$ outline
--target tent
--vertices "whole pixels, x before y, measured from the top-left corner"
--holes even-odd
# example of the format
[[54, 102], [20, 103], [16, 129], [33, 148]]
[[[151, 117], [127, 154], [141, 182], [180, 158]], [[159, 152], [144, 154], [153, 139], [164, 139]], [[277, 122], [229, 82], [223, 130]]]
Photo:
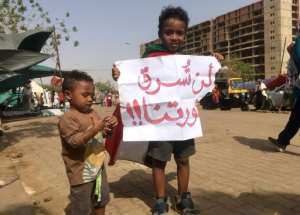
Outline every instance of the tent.
[[52, 30], [46, 30], [37, 29], [33, 30], [30, 30], [23, 33], [15, 33], [9, 34], [1, 33], [0, 36], [0, 48], [3, 50], [25, 50], [33, 52], [37, 52], [39, 53], [52, 32]]
[[44, 93], [44, 88], [39, 84], [35, 81], [31, 81], [31, 85], [32, 91], [33, 93], [37, 93], [39, 95], [42, 93]]
[[53, 31], [41, 30], [37, 29], [35, 30], [28, 31], [24, 33], [16, 33], [8, 34], [0, 33], [0, 74], [19, 70], [23, 69], [28, 68], [41, 62], [52, 56], [40, 53], [42, 48], [49, 37]]
[[62, 73], [53, 68], [37, 65], [38, 64], [52, 56], [40, 53], [42, 48], [51, 34], [53, 30], [45, 30], [35, 29], [37, 30], [32, 30], [22, 33], [14, 33], [10, 34], [0, 33], [0, 104], [5, 105], [4, 106], [18, 95], [11, 90], [24, 85], [28, 80], [38, 78], [55, 75], [60, 76]]
[[13, 94], [9, 91], [1, 93], [0, 94], [0, 105], [5, 103], [11, 96]]
[[35, 66], [39, 63], [49, 58], [50, 55], [40, 53], [40, 52], [46, 41], [49, 37], [53, 31], [36, 29], [22, 33], [14, 33], [10, 34], [0, 33], [0, 92], [8, 91], [9, 90], [20, 86], [24, 84], [27, 80], [37, 78], [54, 75], [55, 74], [54, 69], [50, 68], [44, 68], [40, 66]]
[[21, 70], [25, 68], [27, 68], [37, 64], [51, 57], [50, 55], [38, 53], [30, 51], [22, 50], [0, 50], [0, 74]]
[[4, 92], [14, 88], [16, 88], [24, 85], [27, 81], [32, 79], [56, 75], [57, 76], [63, 75], [68, 71], [59, 71], [54, 68], [49, 67], [40, 65], [36, 65], [29, 68], [30, 69], [25, 69], [17, 72], [13, 72], [1, 74], [0, 72], [0, 92]]

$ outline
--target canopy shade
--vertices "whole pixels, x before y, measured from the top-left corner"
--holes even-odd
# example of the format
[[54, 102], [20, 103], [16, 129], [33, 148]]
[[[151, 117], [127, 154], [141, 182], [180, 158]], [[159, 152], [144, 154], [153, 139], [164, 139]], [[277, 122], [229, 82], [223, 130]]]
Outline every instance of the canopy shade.
[[11, 97], [12, 93], [9, 91], [1, 93], [0, 94], [0, 105], [4, 103], [5, 103], [5, 101]]
[[64, 71], [60, 72], [57, 70], [53, 68], [45, 66], [40, 65], [36, 65], [28, 69], [17, 72], [11, 72], [0, 74], [0, 92], [4, 92], [14, 88], [16, 88], [24, 85], [27, 81], [32, 79], [44, 77], [56, 75], [59, 76], [64, 74], [68, 71]]
[[40, 30], [36, 29], [37, 30], [32, 30], [22, 33], [16, 33], [8, 34], [0, 33], [0, 74], [4, 72], [11, 71], [15, 71], [23, 69], [28, 68], [41, 62], [49, 58], [51, 56], [46, 54], [41, 54], [40, 52], [42, 48], [53, 31]]
[[52, 56], [45, 54], [43, 54], [36, 52], [21, 50], [1, 50], [0, 48], [0, 74], [9, 71], [16, 71], [24, 69], [30, 67], [39, 63], [47, 59]]
[[27, 31], [23, 33], [17, 33], [7, 34], [1, 33], [0, 36], [0, 49], [23, 50], [24, 50], [36, 52], [40, 52], [45, 43], [53, 31], [47, 30], [35, 29], [37, 30], [33, 30]]

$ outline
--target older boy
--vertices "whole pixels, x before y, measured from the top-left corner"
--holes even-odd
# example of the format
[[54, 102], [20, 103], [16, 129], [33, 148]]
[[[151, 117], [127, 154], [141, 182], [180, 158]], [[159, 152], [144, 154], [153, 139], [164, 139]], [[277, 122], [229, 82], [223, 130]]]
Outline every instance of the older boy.
[[[175, 209], [182, 214], [192, 213], [193, 214], [198, 214], [199, 212], [194, 206], [192, 199], [191, 194], [188, 190], [190, 171], [189, 157], [195, 153], [195, 146], [194, 139], [188, 139], [190, 140], [178, 141], [152, 141], [149, 143], [148, 154], [152, 161], [152, 171], [154, 186], [156, 193], [156, 201], [152, 211], [154, 215], [162, 215], [167, 213], [169, 208], [166, 192], [166, 184], [165, 169], [167, 162], [171, 160], [171, 156], [173, 153], [177, 166], [178, 196], [176, 199]], [[160, 39], [161, 43], [147, 46], [143, 57], [152, 57], [168, 55], [179, 53], [184, 42], [188, 26], [189, 20], [187, 12], [180, 7], [169, 6], [163, 9], [159, 17], [158, 35]], [[115, 81], [120, 77], [120, 72], [115, 66], [112, 71], [112, 76]]]

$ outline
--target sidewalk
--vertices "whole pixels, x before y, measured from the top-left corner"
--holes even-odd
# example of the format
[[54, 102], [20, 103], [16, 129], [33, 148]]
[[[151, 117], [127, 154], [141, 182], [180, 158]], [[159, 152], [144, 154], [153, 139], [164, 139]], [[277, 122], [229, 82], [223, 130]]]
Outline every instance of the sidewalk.
[[[300, 214], [300, 141], [299, 134], [293, 141], [293, 145], [289, 147], [287, 153], [277, 153], [267, 142], [267, 136], [276, 136], [287, 120], [289, 114], [242, 112], [238, 110], [228, 111], [217, 111], [201, 111], [201, 119], [204, 132], [204, 137], [197, 139], [197, 154], [191, 158], [191, 173], [190, 188], [196, 204], [201, 210], [203, 215], [293, 215]], [[9, 128], [0, 139], [0, 199], [0, 214], [6, 215], [11, 214], [56, 214], [64, 214], [64, 210], [68, 204], [68, 184], [62, 160], [60, 154], [60, 143], [56, 125], [57, 117], [48, 117], [14, 122], [6, 124]], [[151, 170], [141, 165], [125, 161], [119, 161], [113, 166], [108, 168], [108, 173], [111, 191], [111, 201], [107, 208], [107, 214], [117, 215], [122, 214], [138, 215], [149, 214], [154, 201], [152, 183]], [[168, 191], [169, 196], [174, 196], [176, 192], [176, 167], [173, 160], [167, 165]], [[172, 209], [169, 214], [176, 214]], [[102, 110], [107, 113], [113, 110]], [[5, 185], [10, 179], [11, 183]]]

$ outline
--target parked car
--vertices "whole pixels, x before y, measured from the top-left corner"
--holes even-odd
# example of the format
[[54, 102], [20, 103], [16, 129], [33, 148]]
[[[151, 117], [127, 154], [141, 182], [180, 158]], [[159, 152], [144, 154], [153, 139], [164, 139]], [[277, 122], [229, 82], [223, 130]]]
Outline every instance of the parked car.
[[274, 90], [268, 91], [267, 92], [267, 96], [268, 96], [267, 100], [269, 108], [267, 109], [273, 110], [290, 109], [291, 100], [292, 90], [284, 84], [280, 86], [275, 88]]

